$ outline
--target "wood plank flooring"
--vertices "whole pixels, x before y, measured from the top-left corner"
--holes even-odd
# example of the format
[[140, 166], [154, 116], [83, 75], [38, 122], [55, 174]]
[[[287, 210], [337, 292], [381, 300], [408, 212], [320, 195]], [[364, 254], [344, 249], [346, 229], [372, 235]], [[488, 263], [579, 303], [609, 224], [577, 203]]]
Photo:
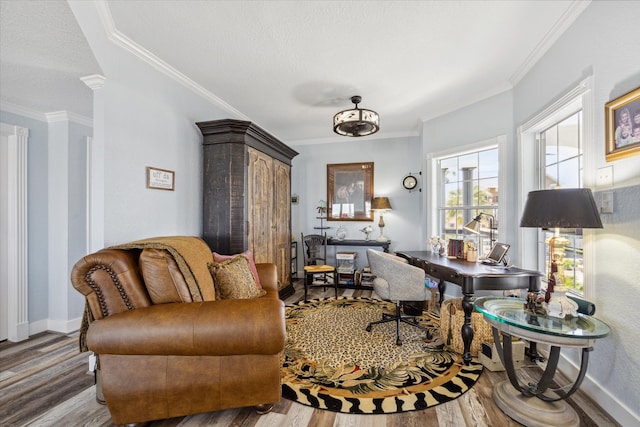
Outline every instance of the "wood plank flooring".
[[[80, 354], [77, 349], [77, 332], [68, 335], [47, 332], [32, 337], [28, 340], [18, 343], [0, 342], [0, 426], [113, 426], [107, 408], [97, 403], [95, 398], [93, 373], [88, 372], [88, 353]], [[494, 384], [506, 379], [504, 372], [492, 372], [485, 369], [478, 382], [471, 390], [458, 399], [426, 410], [386, 415], [351, 415], [315, 409], [282, 399], [268, 415], [258, 416], [252, 408], [234, 409], [151, 422], [145, 425], [156, 427], [242, 426], [247, 427], [278, 426], [349, 427], [475, 427], [490, 426], [511, 427], [520, 425], [503, 414], [492, 400], [492, 388]], [[568, 401], [579, 413], [582, 427], [619, 426], [613, 419], [579, 391]], [[309, 298], [333, 297], [333, 289], [314, 288], [310, 290]], [[297, 282], [295, 294], [286, 299], [285, 303], [293, 303], [303, 298], [303, 285]], [[372, 291], [340, 290], [344, 296], [372, 297]]]

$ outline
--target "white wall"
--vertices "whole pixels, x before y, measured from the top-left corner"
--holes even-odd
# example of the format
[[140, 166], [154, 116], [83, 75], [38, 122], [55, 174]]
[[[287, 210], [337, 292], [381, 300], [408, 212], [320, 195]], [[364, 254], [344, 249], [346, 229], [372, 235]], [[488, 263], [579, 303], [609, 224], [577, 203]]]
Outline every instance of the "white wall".
[[[371, 137], [356, 138], [344, 137], [344, 142], [325, 144], [291, 146], [300, 153], [292, 160], [292, 194], [299, 195], [299, 204], [292, 206], [292, 234], [299, 241], [301, 231], [306, 234], [318, 232], [312, 228], [320, 225], [320, 221], [316, 219], [319, 200], [327, 201], [326, 184], [326, 165], [339, 163], [374, 162], [374, 196], [385, 196], [389, 197], [393, 210], [384, 215], [385, 228], [384, 233], [391, 241], [390, 250], [417, 250], [422, 248], [427, 237], [424, 231], [424, 222], [421, 210], [423, 193], [416, 191], [410, 193], [401, 186], [402, 178], [410, 172], [417, 174], [421, 169], [421, 160], [422, 155], [419, 137], [407, 137], [388, 139], [375, 139]], [[358, 230], [370, 224], [374, 229], [373, 238], [377, 238], [379, 234], [378, 222], [380, 217], [376, 214], [373, 222], [359, 221], [325, 221], [325, 224], [333, 228], [326, 230], [328, 236], [333, 236], [339, 226], [343, 225], [348, 231], [347, 239], [364, 239], [365, 234]], [[359, 266], [366, 265], [366, 249], [339, 247], [340, 251], [358, 251]], [[298, 269], [302, 269], [302, 250], [299, 242], [299, 258]]]
[[[640, 185], [640, 156], [607, 163], [604, 157], [604, 104], [640, 86], [640, 37], [631, 17], [640, 16], [640, 2], [610, 1], [592, 3], [568, 30], [519, 83], [512, 91], [425, 123], [423, 129], [425, 152], [433, 152], [444, 147], [461, 146], [492, 133], [509, 132], [508, 176], [516, 177], [519, 172], [514, 129], [529, 120], [588, 76], [593, 76], [595, 124], [593, 131], [594, 139], [585, 148], [585, 157], [589, 157], [584, 170], [585, 184], [594, 187], [597, 168], [614, 165], [614, 214], [602, 215], [604, 230], [596, 230], [594, 301], [597, 307], [596, 316], [610, 325], [612, 332], [609, 337], [598, 340], [590, 357], [589, 370], [582, 388], [623, 425], [638, 425], [640, 421], [640, 332], [637, 327], [637, 303], [640, 299]], [[517, 225], [519, 218], [518, 194], [515, 179], [507, 190], [509, 218], [512, 242], [517, 241]], [[577, 351], [562, 350], [565, 358], [562, 369], [570, 373], [577, 362]], [[453, 135], [460, 123], [473, 130], [461, 136]]]
[[[511, 91], [507, 91], [477, 103], [423, 123], [423, 149], [427, 156], [438, 155], [443, 152], [459, 147], [463, 147], [502, 137], [506, 138], [501, 155], [501, 160], [508, 159], [508, 161], [501, 161], [500, 172], [504, 177], [515, 177], [517, 172], [515, 162], [511, 160], [515, 158], [515, 149], [513, 129], [513, 100]], [[517, 236], [517, 222], [511, 210], [507, 209], [500, 212], [501, 232], [505, 241], [515, 244]], [[517, 181], [513, 179], [506, 179], [501, 182], [500, 195], [500, 202], [508, 207], [515, 198]], [[425, 211], [430, 213], [431, 205], [427, 199]], [[515, 251], [511, 251], [510, 256], [513, 262], [519, 261], [514, 257]], [[429, 235], [437, 234], [434, 229], [428, 229]]]
[[[108, 38], [94, 2], [70, 2], [70, 6], [106, 78], [103, 88], [97, 89], [100, 105], [94, 106], [94, 142], [97, 152], [104, 151], [104, 174], [95, 178], [103, 184], [104, 220], [104, 246], [146, 237], [177, 234], [200, 235], [202, 214], [201, 177], [202, 164], [201, 147], [202, 136], [195, 122], [224, 118], [235, 118], [227, 112], [213, 106], [211, 102], [167, 76], [135, 55], [111, 42]], [[175, 171], [175, 191], [146, 189], [146, 166]]]

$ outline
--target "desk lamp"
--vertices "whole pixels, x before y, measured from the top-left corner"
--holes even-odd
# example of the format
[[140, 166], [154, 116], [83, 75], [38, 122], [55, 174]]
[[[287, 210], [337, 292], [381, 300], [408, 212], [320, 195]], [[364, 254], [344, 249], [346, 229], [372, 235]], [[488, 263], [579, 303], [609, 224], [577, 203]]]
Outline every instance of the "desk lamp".
[[375, 197], [372, 202], [372, 206], [371, 209], [375, 211], [380, 211], [380, 217], [378, 225], [380, 229], [380, 235], [376, 241], [385, 242], [389, 240], [383, 233], [383, 229], [385, 225], [383, 218], [383, 214], [387, 211], [392, 210], [392, 208], [388, 197]]
[[[564, 295], [566, 289], [563, 284], [556, 287], [556, 275], [558, 271], [557, 258], [554, 252], [556, 243], [559, 238], [559, 228], [603, 228], [596, 204], [590, 189], [586, 188], [571, 188], [565, 189], [538, 190], [529, 192], [520, 221], [520, 227], [539, 227], [543, 229], [554, 229], [554, 235], [549, 242], [549, 273], [547, 290], [545, 296], [545, 301], [549, 302], [554, 291], [559, 293], [560, 301], [556, 302], [563, 307], [573, 306]], [[560, 310], [557, 314], [561, 314], [564, 310]]]
[[485, 216], [489, 217], [490, 226], [489, 228], [490, 234], [491, 248], [495, 242], [494, 231], [495, 230], [494, 225], [494, 216], [483, 212], [480, 212], [476, 217], [464, 226], [464, 229], [471, 232], [476, 234], [480, 234], [480, 225], [481, 217]]

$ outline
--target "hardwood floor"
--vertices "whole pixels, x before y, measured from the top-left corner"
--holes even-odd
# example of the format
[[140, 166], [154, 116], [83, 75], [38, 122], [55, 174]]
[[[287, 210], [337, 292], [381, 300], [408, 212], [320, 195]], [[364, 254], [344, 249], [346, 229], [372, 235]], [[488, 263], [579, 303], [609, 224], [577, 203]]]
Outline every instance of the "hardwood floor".
[[[96, 403], [93, 374], [88, 372], [88, 353], [79, 354], [77, 347], [77, 332], [68, 335], [47, 332], [32, 337], [26, 341], [18, 343], [0, 342], [0, 426], [112, 426], [107, 407]], [[495, 426], [508, 427], [520, 425], [503, 414], [492, 400], [492, 386], [507, 378], [503, 372], [492, 372], [485, 369], [478, 382], [471, 390], [458, 399], [426, 410], [386, 415], [351, 415], [315, 409], [282, 399], [268, 415], [258, 416], [252, 408], [241, 408], [151, 422], [146, 424], [153, 427], [240, 426], [305, 426], [322, 427], [335, 426], [438, 427], [453, 426], [458, 427]], [[619, 425], [579, 391], [568, 402], [579, 412], [582, 427], [598, 427]], [[315, 288], [310, 290], [309, 298], [330, 297], [333, 293], [332, 289]], [[286, 304], [301, 300], [303, 293], [302, 285], [298, 282], [295, 294], [286, 299]], [[340, 290], [343, 295], [370, 297], [371, 291]]]

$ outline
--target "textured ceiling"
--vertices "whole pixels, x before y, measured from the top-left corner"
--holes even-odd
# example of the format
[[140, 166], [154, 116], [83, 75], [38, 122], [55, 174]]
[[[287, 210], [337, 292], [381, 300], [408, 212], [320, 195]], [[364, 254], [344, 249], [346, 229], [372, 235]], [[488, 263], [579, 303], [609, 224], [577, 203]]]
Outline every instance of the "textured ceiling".
[[93, 92], [79, 78], [84, 76], [102, 73], [66, 1], [38, 1], [0, 0], [0, 101], [4, 104], [8, 103], [34, 112], [47, 113], [64, 110], [81, 116], [92, 117]]
[[[317, 142], [340, 138], [331, 131], [333, 113], [351, 106], [350, 96], [362, 95], [361, 107], [376, 110], [381, 115], [381, 130], [374, 138], [418, 134], [420, 122], [511, 88], [589, 2], [559, 1], [164, 1], [106, 1], [115, 29], [128, 44], [142, 48], [149, 56], [169, 66], [231, 107], [288, 143]], [[32, 108], [56, 110], [64, 109], [91, 116], [91, 91], [77, 78], [101, 72], [65, 1], [30, 1], [2, 0], [0, 51], [2, 63], [1, 100]]]

